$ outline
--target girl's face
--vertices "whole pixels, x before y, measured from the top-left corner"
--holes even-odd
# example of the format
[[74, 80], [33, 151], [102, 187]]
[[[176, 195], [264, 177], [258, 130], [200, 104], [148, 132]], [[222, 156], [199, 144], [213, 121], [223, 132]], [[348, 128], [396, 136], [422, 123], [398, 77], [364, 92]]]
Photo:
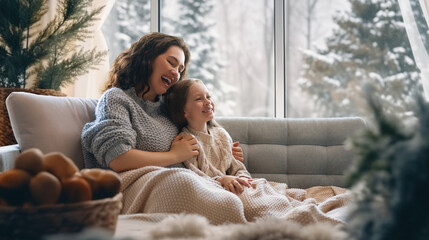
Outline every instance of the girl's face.
[[184, 108], [184, 116], [187, 121], [189, 126], [194, 129], [200, 131], [207, 131], [207, 125], [206, 123], [214, 118], [214, 102], [211, 98], [210, 94], [206, 87], [203, 83], [195, 83], [190, 86], [188, 90], [188, 94]]
[[150, 91], [144, 95], [144, 99], [152, 101], [155, 101], [156, 96], [164, 94], [168, 88], [175, 84], [180, 78], [181, 73], [184, 71], [185, 66], [184, 64], [185, 60], [185, 56], [183, 50], [179, 47], [175, 46], [171, 46], [166, 52], [156, 57], [154, 62], [152, 66], [153, 70], [149, 80]]

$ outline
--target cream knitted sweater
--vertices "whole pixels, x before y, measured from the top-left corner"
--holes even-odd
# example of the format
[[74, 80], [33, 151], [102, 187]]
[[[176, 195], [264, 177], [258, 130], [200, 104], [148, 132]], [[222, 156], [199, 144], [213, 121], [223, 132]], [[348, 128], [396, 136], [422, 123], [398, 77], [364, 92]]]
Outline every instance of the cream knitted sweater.
[[182, 132], [186, 135], [191, 134], [195, 136], [198, 142], [200, 148], [199, 155], [184, 162], [185, 166], [199, 175], [205, 177], [215, 178], [226, 175], [231, 175], [239, 177], [244, 177], [251, 178], [250, 174], [245, 168], [244, 164], [234, 158], [232, 154], [232, 139], [225, 129], [218, 127], [209, 127], [209, 133], [197, 131], [188, 127], [185, 127]]

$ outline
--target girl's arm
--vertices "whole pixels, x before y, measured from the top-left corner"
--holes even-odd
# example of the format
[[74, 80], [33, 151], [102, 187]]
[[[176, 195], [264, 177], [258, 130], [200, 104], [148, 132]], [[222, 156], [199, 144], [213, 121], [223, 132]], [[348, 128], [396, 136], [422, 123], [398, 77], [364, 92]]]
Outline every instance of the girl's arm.
[[225, 175], [215, 179], [227, 190], [232, 192], [236, 194], [242, 193], [244, 190], [243, 186], [250, 187], [251, 187], [251, 184], [250, 184], [248, 179], [237, 177], [235, 176]]
[[135, 169], [147, 166], [159, 166], [163, 167], [182, 162], [194, 156], [198, 155], [199, 148], [196, 139], [191, 135], [183, 137], [183, 134], [179, 134], [174, 140], [171, 147], [170, 151], [166, 152], [152, 152], [132, 149], [122, 154], [115, 158], [109, 163], [109, 167], [118, 172]]
[[185, 166], [185, 167], [191, 170], [200, 176], [205, 178], [209, 178], [212, 179], [209, 176], [200, 169], [198, 167], [198, 156], [196, 156], [191, 159], [183, 162]]
[[243, 177], [251, 179], [251, 175], [250, 174], [243, 163], [233, 158], [231, 160], [231, 166], [227, 170], [226, 174], [239, 177]]

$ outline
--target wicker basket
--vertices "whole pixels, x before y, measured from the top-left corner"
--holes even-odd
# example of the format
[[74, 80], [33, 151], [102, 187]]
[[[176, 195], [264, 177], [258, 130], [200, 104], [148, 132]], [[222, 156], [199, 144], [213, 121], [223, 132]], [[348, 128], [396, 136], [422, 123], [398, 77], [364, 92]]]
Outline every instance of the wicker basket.
[[122, 207], [122, 194], [120, 193], [113, 198], [107, 198], [98, 200], [69, 204], [59, 204], [47, 206], [29, 207], [6, 207], [0, 208], [0, 239], [4, 240], [15, 239], [41, 239], [43, 236], [58, 233], [74, 233], [79, 232], [85, 228], [91, 227], [102, 228], [108, 230], [113, 234], [115, 232], [118, 216]]
[[9, 116], [7, 111], [5, 102], [7, 98], [11, 92], [27, 92], [41, 95], [60, 96], [67, 96], [63, 93], [52, 89], [40, 89], [34, 88], [36, 89], [13, 88], [0, 88], [0, 146], [12, 145], [17, 143], [13, 133], [9, 119]]

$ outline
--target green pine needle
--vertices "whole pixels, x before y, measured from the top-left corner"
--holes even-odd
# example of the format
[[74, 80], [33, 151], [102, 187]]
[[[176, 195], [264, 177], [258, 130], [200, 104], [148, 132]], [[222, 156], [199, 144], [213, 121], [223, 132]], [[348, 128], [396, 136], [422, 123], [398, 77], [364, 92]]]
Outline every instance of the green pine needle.
[[86, 40], [92, 33], [91, 28], [104, 7], [88, 10], [92, 5], [93, 0], [62, 0], [57, 3], [57, 14], [44, 28], [39, 29], [41, 25], [40, 21], [47, 11], [48, 0], [20, 0], [16, 1], [6, 0], [0, 0], [1, 7], [0, 12], [0, 87], [10, 87], [25, 88], [26, 80], [32, 76], [36, 79], [35, 87], [59, 90], [60, 88], [72, 83], [81, 75], [86, 73], [91, 69], [100, 64], [106, 53], [101, 51], [76, 49], [74, 46]]

